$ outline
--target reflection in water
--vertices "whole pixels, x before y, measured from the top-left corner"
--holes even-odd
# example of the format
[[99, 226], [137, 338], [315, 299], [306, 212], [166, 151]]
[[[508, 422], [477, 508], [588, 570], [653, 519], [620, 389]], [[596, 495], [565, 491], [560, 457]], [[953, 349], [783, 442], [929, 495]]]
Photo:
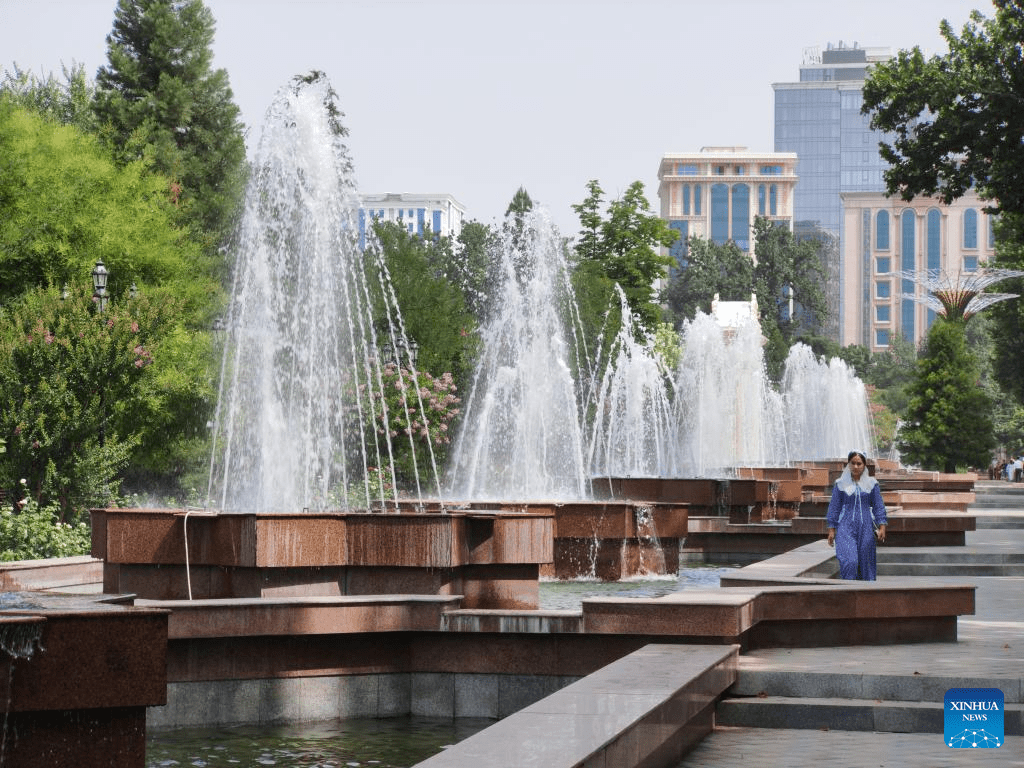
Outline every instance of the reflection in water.
[[246, 766], [274, 766], [278, 768], [331, 768], [340, 767], [407, 768], [476, 733], [494, 722], [487, 718], [442, 719], [407, 716], [381, 719], [363, 718], [288, 725], [259, 725], [162, 731], [150, 734], [147, 741], [146, 768]]

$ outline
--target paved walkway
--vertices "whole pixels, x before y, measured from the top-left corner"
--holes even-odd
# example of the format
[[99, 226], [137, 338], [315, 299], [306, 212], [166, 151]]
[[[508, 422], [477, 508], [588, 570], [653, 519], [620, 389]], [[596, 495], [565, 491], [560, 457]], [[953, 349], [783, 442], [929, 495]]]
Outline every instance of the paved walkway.
[[[940, 704], [948, 687], [1001, 687], [1008, 702], [1024, 702], [1024, 577], [986, 576], [946, 576], [936, 580], [976, 584], [976, 614], [958, 619], [958, 642], [883, 646], [855, 646], [840, 648], [780, 649], [757, 650], [741, 657], [740, 670], [801, 674], [863, 675], [864, 686], [893, 684], [911, 686], [915, 678], [924, 683], [923, 690]], [[1003, 748], [979, 750], [952, 749], [944, 745], [942, 734], [894, 733], [731, 727], [719, 727], [688, 755], [678, 768], [758, 766], [795, 768], [861, 766], [892, 768], [934, 768], [944, 766], [1024, 766], [1024, 736], [1007, 736]], [[996, 556], [1024, 557], [1024, 528], [989, 528], [967, 533], [967, 547], [929, 547], [929, 554], [940, 561], [944, 555], [961, 558], [968, 552], [990, 559]], [[972, 514], [1000, 517], [1024, 516], [1022, 508], [1001, 508], [972, 509]], [[893, 582], [917, 578], [910, 576], [879, 577], [879, 581]]]

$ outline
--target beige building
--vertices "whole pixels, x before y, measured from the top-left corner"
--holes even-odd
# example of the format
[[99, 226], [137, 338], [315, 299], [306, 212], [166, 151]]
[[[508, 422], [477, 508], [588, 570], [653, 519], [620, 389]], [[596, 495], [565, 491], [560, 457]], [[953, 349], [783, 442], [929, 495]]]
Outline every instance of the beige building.
[[935, 317], [935, 312], [919, 302], [903, 298], [904, 294], [920, 295], [924, 289], [912, 282], [899, 277], [897, 272], [935, 270], [951, 275], [975, 271], [980, 264], [992, 261], [994, 254], [993, 219], [983, 211], [984, 204], [973, 191], [948, 206], [930, 198], [915, 198], [911, 203], [874, 192], [849, 192], [841, 194], [843, 209], [839, 314], [840, 345], [860, 344], [875, 352], [884, 350], [898, 334], [918, 345], [926, 335]]
[[759, 215], [792, 228], [793, 191], [797, 181], [796, 171], [797, 155], [789, 152], [749, 152], [746, 147], [705, 147], [696, 153], [668, 153], [662, 157], [658, 172], [660, 216], [682, 235], [670, 251], [681, 267], [686, 265], [686, 240], [695, 235], [722, 244], [731, 240], [753, 257], [752, 229], [755, 216]]

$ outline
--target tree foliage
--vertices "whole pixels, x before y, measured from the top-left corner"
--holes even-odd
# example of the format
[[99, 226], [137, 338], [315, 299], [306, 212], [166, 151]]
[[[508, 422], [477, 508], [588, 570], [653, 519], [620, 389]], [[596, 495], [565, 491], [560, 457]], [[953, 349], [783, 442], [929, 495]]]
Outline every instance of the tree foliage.
[[118, 0], [112, 31], [107, 38], [108, 64], [98, 69], [94, 109], [121, 161], [130, 162], [145, 157], [162, 173], [172, 180], [171, 194], [198, 235], [205, 235], [210, 252], [225, 242], [232, 229], [245, 182], [245, 150], [242, 126], [225, 69], [212, 69], [212, 44], [215, 27], [213, 16], [200, 0]]
[[1024, 35], [1024, 7], [1016, 0], [994, 0], [995, 14], [991, 19], [974, 10], [958, 36], [947, 20], [939, 28], [949, 47], [948, 53], [925, 58], [919, 47], [899, 52], [895, 58], [872, 69], [865, 83], [863, 112], [872, 114], [872, 127], [886, 132], [887, 138], [881, 145], [881, 155], [891, 165], [884, 175], [889, 191], [909, 200], [918, 195], [936, 196], [947, 204], [974, 187], [983, 198], [991, 199], [999, 211], [1024, 213], [1024, 147], [1020, 117], [1024, 109], [1024, 57], [1020, 51]]
[[822, 242], [814, 239], [796, 240], [789, 227], [777, 225], [765, 218], [757, 216], [754, 223], [756, 265], [754, 271], [754, 291], [758, 298], [759, 316], [764, 334], [769, 341], [765, 352], [767, 367], [776, 377], [780, 372], [789, 349], [797, 339], [813, 330], [826, 316], [828, 308], [824, 292], [825, 270], [821, 253]]
[[906, 423], [899, 437], [900, 448], [905, 461], [945, 472], [955, 472], [958, 467], [982, 467], [988, 465], [994, 444], [991, 400], [981, 385], [979, 366], [967, 346], [964, 324], [958, 321], [949, 321], [939, 317], [929, 332], [924, 350], [917, 363], [916, 376], [909, 389], [910, 398]]
[[13, 103], [63, 125], [72, 125], [86, 133], [97, 133], [98, 123], [92, 108], [92, 101], [96, 86], [86, 76], [83, 64], [74, 64], [62, 67], [63, 81], [58, 80], [52, 73], [44, 79], [21, 69], [15, 64], [13, 72], [5, 71], [0, 88], [0, 93], [8, 95]]
[[[0, 334], [6, 349], [0, 360], [5, 422], [0, 430], [9, 443], [0, 480], [7, 489], [20, 478], [34, 478], [30, 488], [36, 500], [57, 499], [63, 507], [109, 500], [127, 473], [137, 484], [152, 481], [171, 485], [197, 463], [205, 438], [205, 424], [212, 405], [210, 322], [224, 300], [199, 247], [174, 225], [164, 178], [148, 172], [141, 162], [117, 167], [95, 139], [14, 105], [7, 96], [0, 96], [0, 307]], [[104, 331], [92, 319], [90, 270], [98, 257], [110, 270], [111, 327]], [[110, 377], [106, 449], [98, 451], [97, 386]], [[138, 321], [146, 350], [154, 356], [141, 371], [134, 368], [137, 333], [124, 330]], [[140, 295], [128, 308], [126, 296], [133, 282]], [[134, 384], [114, 381], [126, 367]], [[58, 299], [66, 284], [69, 297]]]
[[580, 218], [582, 228], [576, 250], [579, 260], [597, 262], [607, 279], [621, 286], [640, 332], [651, 333], [661, 318], [661, 309], [656, 300], [656, 283], [665, 278], [674, 262], [672, 258], [659, 252], [661, 248], [670, 246], [679, 235], [651, 209], [641, 181], [633, 182], [622, 197], [608, 203], [603, 217], [599, 211], [602, 204], [603, 191], [595, 179], [587, 184], [588, 196], [583, 202], [572, 207]]
[[692, 319], [699, 311], [709, 315], [712, 301], [716, 296], [723, 301], [749, 301], [755, 288], [754, 265], [749, 255], [743, 252], [732, 240], [720, 245], [710, 240], [691, 235], [687, 244], [687, 266], [672, 277], [663, 297], [678, 321]]

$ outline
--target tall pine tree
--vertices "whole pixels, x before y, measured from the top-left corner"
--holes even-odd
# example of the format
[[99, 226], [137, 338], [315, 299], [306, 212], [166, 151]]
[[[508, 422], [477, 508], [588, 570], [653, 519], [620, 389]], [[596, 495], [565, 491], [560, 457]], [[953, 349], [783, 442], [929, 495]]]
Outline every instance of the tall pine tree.
[[147, 155], [157, 170], [174, 180], [168, 193], [183, 212], [185, 220], [204, 241], [210, 254], [229, 237], [244, 189], [246, 168], [243, 129], [225, 69], [212, 69], [212, 43], [216, 26], [212, 14], [200, 0], [118, 0], [112, 32], [107, 38], [109, 64], [98, 69], [94, 109], [120, 160], [127, 162]]
[[900, 449], [906, 462], [950, 473], [962, 466], [984, 467], [988, 465], [994, 445], [994, 437], [991, 400], [981, 385], [979, 366], [967, 346], [963, 321], [938, 317], [929, 332], [924, 353], [918, 359], [916, 377], [909, 389], [910, 398], [905, 425], [899, 436]]

